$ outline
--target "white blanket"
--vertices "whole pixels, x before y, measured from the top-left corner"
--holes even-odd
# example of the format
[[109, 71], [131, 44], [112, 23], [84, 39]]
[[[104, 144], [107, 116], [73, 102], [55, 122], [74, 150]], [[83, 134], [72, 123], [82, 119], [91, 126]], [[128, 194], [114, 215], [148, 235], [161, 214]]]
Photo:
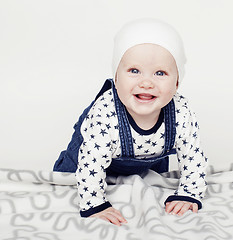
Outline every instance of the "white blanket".
[[208, 183], [208, 189], [203, 204], [203, 208], [196, 214], [189, 211], [181, 217], [175, 216], [165, 213], [164, 208], [164, 201], [168, 195], [173, 194], [174, 190], [178, 184], [178, 176], [177, 172], [166, 173], [162, 176], [150, 170], [146, 176], [142, 177], [135, 175], [127, 177], [109, 178], [107, 192], [108, 198], [115, 208], [120, 210], [129, 223], [118, 227], [98, 219], [90, 218], [84, 219], [79, 216], [79, 211], [77, 207], [77, 197], [76, 183], [74, 174], [65, 174], [53, 172], [6, 169], [0, 169], [0, 240], [26, 239], [65, 240], [89, 239], [114, 240], [148, 240], [152, 239], [165, 240], [212, 240], [233, 239], [233, 171], [231, 166], [228, 171], [217, 173], [212, 169], [209, 174], [207, 179]]

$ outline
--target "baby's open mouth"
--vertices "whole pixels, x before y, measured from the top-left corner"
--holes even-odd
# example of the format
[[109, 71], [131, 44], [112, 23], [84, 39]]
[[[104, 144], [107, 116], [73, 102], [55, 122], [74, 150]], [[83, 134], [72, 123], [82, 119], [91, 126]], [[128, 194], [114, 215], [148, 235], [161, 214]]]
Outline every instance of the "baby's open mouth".
[[150, 94], [136, 94], [135, 97], [141, 100], [150, 100], [155, 98], [156, 97]]

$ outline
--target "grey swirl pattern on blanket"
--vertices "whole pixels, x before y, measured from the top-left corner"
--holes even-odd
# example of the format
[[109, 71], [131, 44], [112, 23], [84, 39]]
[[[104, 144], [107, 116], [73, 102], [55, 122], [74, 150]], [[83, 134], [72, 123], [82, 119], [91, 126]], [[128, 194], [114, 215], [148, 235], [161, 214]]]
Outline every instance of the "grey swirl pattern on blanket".
[[84, 219], [79, 216], [76, 183], [74, 174], [39, 171], [18, 170], [10, 169], [0, 169], [0, 240], [27, 239], [41, 239], [56, 240], [89, 239], [114, 240], [121, 239], [138, 240], [145, 239], [176, 240], [195, 239], [208, 240], [233, 239], [233, 170], [231, 165], [229, 171], [221, 172], [216, 172], [212, 166], [209, 170], [208, 187], [206, 197], [203, 203], [204, 207], [196, 215], [190, 211], [181, 217], [170, 215], [165, 213], [163, 203], [167, 196], [173, 193], [178, 183], [179, 174], [176, 172], [172, 172], [161, 175], [151, 171], [142, 177], [136, 175], [128, 177], [108, 178], [108, 183], [107, 194], [109, 199], [113, 204], [115, 208], [119, 209], [128, 220], [128, 224], [118, 227], [98, 219], [90, 218]]

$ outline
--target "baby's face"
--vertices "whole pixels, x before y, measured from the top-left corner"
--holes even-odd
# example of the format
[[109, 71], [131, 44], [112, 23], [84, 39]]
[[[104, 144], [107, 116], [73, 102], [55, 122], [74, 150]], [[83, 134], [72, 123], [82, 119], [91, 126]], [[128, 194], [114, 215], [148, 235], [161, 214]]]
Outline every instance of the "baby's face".
[[162, 108], [169, 103], [176, 92], [178, 83], [178, 75], [176, 63], [172, 55], [164, 48], [158, 45], [152, 44], [140, 44], [128, 49], [123, 56], [117, 70], [116, 77], [116, 86], [119, 97], [133, 118], [137, 123], [137, 119], [144, 117], [149, 121], [158, 117], [161, 109]]

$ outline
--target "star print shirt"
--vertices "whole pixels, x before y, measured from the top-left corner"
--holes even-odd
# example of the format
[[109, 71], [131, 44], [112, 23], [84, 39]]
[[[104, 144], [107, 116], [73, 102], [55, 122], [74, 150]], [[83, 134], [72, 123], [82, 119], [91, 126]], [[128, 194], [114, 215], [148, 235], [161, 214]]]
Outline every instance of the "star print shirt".
[[[97, 99], [82, 124], [81, 131], [84, 140], [79, 150], [78, 166], [76, 175], [78, 190], [80, 210], [81, 216], [86, 217], [101, 211], [111, 206], [106, 197], [106, 169], [110, 166], [112, 159], [121, 156], [121, 150], [118, 126], [118, 120], [114, 103], [112, 90], [110, 89]], [[183, 200], [197, 203], [201, 209], [201, 200], [206, 189], [205, 175], [205, 171], [207, 164], [207, 159], [204, 154], [200, 144], [199, 127], [195, 115], [190, 109], [187, 101], [184, 97], [177, 93], [174, 97], [176, 112], [176, 135], [175, 146], [177, 153], [178, 164], [181, 176], [179, 186], [173, 195], [168, 197], [166, 201]], [[143, 130], [138, 127], [130, 115], [128, 114], [133, 140], [135, 157], [148, 157], [160, 155], [162, 153], [165, 142], [164, 135], [165, 127], [162, 116], [151, 130]]]

